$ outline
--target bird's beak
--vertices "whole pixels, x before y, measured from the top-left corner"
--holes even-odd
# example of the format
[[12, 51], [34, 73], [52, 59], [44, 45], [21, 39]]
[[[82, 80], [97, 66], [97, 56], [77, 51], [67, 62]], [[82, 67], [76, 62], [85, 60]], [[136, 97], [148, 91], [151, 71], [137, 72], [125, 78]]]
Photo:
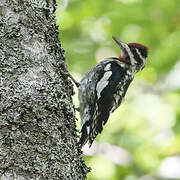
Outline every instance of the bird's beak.
[[121, 50], [125, 50], [128, 45], [125, 43], [116, 38], [117, 37], [112, 36], [113, 40], [120, 46]]
[[129, 50], [128, 44], [125, 43], [116, 38], [117, 37], [112, 36], [113, 40], [119, 45], [122, 51], [120, 58], [119, 56], [120, 61], [126, 62], [127, 63], [131, 63], [130, 60], [131, 59], [127, 57], [129, 57], [127, 50], [128, 48]]

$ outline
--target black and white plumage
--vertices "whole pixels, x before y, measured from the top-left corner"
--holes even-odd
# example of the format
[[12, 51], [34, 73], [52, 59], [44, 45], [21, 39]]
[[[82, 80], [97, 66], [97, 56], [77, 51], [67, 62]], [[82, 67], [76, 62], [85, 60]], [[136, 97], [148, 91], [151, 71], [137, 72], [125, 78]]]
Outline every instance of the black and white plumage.
[[82, 133], [79, 143], [81, 148], [88, 140], [90, 147], [97, 135], [101, 133], [104, 125], [105, 125], [110, 115], [114, 110], [118, 108], [122, 101], [126, 93], [128, 88], [134, 77], [135, 73], [144, 68], [147, 57], [148, 49], [147, 47], [137, 43], [132, 43], [126, 44], [114, 37], [113, 38], [121, 48], [122, 52], [121, 56], [118, 58], [113, 57], [102, 61], [87, 72], [78, 85], [78, 94], [80, 105], [80, 113], [82, 125], [81, 133]]

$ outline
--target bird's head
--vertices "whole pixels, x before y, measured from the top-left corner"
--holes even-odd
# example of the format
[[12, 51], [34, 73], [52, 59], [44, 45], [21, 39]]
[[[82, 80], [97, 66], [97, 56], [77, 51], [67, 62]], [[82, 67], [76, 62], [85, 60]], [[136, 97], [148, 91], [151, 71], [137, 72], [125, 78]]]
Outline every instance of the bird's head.
[[123, 42], [116, 38], [117, 37], [112, 36], [112, 37], [115, 41], [120, 47], [122, 51], [122, 53], [120, 57], [119, 56], [119, 60], [125, 63], [130, 64], [135, 67], [137, 71], [138, 71], [144, 68], [148, 54], [148, 48], [145, 46], [141, 44], [137, 43], [131, 43], [127, 44]]

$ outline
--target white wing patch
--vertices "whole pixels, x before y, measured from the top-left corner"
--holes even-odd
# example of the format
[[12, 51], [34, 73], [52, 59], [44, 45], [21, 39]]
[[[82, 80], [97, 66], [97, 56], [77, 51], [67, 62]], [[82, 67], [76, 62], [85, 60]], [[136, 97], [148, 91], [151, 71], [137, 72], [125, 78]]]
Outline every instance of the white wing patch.
[[[111, 75], [112, 75], [112, 71], [108, 71], [104, 73], [104, 75], [101, 79], [97, 84], [96, 88], [98, 99], [101, 97], [101, 93], [104, 88], [108, 85], [109, 81], [108, 81]], [[106, 68], [108, 65], [105, 67]]]
[[104, 71], [109, 71], [111, 67], [111, 66], [110, 62], [109, 65], [108, 63], [104, 69]]

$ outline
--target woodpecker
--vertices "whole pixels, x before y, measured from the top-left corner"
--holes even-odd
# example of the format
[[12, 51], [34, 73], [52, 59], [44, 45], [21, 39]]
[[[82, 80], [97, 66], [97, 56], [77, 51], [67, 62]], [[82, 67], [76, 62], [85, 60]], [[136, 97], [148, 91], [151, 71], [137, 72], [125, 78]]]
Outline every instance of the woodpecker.
[[73, 81], [74, 81], [78, 88], [78, 96], [80, 105], [79, 110], [80, 110], [81, 122], [82, 127], [81, 130], [81, 137], [79, 141], [80, 148], [87, 143], [88, 140], [90, 148], [96, 136], [102, 132], [103, 128], [107, 121], [111, 113], [115, 111], [119, 106], [124, 98], [128, 88], [134, 77], [134, 74], [143, 69], [145, 65], [148, 54], [148, 48], [142, 44], [136, 43], [131, 43], [127, 44], [112, 36], [113, 40], [119, 45], [122, 52], [120, 58], [114, 57], [110, 57], [102, 61], [95, 66], [86, 73], [80, 82], [80, 83], [76, 82], [74, 78], [70, 76]]

